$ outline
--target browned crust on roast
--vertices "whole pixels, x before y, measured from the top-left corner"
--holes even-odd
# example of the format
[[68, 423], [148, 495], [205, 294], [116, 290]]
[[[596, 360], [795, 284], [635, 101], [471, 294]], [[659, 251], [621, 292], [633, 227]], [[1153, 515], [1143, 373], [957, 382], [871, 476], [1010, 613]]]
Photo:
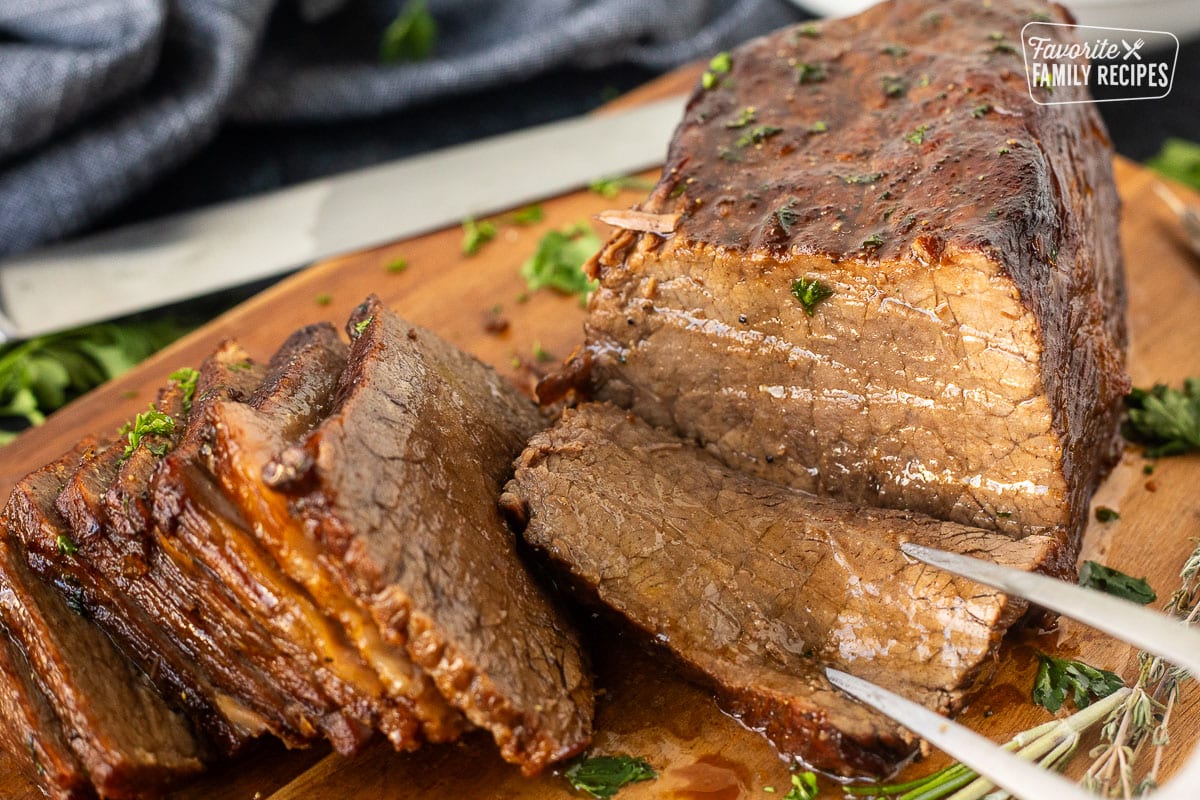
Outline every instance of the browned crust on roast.
[[[616, 293], [631, 279], [625, 272], [634, 251], [708, 254], [783, 264], [811, 255], [864, 265], [859, 275], [892, 261], [932, 270], [965, 253], [980, 253], [1011, 281], [1038, 328], [1041, 381], [1062, 446], [1060, 470], [1065, 478], [1068, 540], [1064, 572], [1071, 572], [1090, 495], [1115, 459], [1116, 425], [1125, 391], [1126, 298], [1117, 233], [1118, 201], [1112, 175], [1111, 146], [1093, 103], [1038, 105], [1029, 95], [1021, 54], [1020, 29], [1038, 13], [1068, 20], [1061, 7], [1007, 0], [984, 4], [964, 1], [931, 6], [917, 0], [892, 0], [856, 16], [786, 29], [753, 41], [732, 52], [732, 69], [710, 89], [697, 88], [673, 140], [662, 179], [639, 211], [683, 215], [668, 237], [618, 230], [589, 269]], [[1086, 88], [1034, 89], [1044, 101], [1085, 100]], [[739, 148], [738, 140], [761, 125], [781, 130]], [[735, 129], [738, 115], [752, 106], [755, 122]], [[595, 373], [601, 382], [621, 367], [606, 365]]]

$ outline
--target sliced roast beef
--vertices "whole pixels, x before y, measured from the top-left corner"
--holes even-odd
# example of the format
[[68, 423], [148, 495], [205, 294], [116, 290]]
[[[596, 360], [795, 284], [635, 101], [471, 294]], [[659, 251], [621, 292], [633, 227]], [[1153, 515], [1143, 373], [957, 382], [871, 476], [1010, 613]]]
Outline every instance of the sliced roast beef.
[[287, 638], [280, 638], [253, 616], [202, 559], [196, 558], [181, 542], [211, 536], [211, 516], [191, 499], [173, 522], [175, 534], [185, 529], [189, 535], [178, 537], [163, 535], [149, 518], [150, 479], [164, 459], [193, 455], [200, 444], [204, 407], [223, 398], [246, 398], [263, 377], [263, 368], [253, 364], [235, 343], [225, 343], [185, 384], [192, 389], [171, 405], [178, 414], [189, 411], [187, 423], [178, 417], [160, 434], [142, 437], [135, 447], [125, 447], [114, 485], [84, 497], [104, 497], [104, 508], [91, 508], [102, 534], [80, 543], [79, 558], [124, 596], [128, 597], [174, 639], [187, 662], [194, 662], [219, 693], [237, 699], [275, 735], [294, 747], [324, 736], [338, 751], [349, 755], [362, 747], [372, 736], [372, 727], [338, 699], [327, 695], [309, 651]]
[[29, 781], [39, 786], [51, 800], [93, 800], [95, 794], [86, 773], [68, 742], [60, 721], [49, 700], [38, 685], [28, 660], [9, 632], [0, 625], [0, 745], [13, 759]]
[[912, 561], [899, 551], [906, 540], [985, 557], [1027, 571], [1054, 563], [1062, 544], [1055, 537], [1033, 532], [1021, 539], [906, 512], [862, 509], [781, 486], [730, 469], [704, 450], [609, 404], [589, 404], [565, 413], [558, 426], [532, 438], [501, 501], [523, 530], [525, 539], [572, 576], [583, 589], [645, 630], [715, 687], [722, 701], [750, 727], [763, 730], [781, 752], [840, 775], [886, 774], [913, 750], [914, 742], [902, 729], [836, 691], [824, 677], [822, 666], [837, 666], [945, 713], [959, 708], [966, 692], [987, 674], [998, 642], [1026, 603]]
[[[61, 596], [35, 575], [26, 557], [44, 574], [53, 571], [56, 563], [69, 564], [76, 559], [66, 525], [53, 506], [67, 476], [77, 465], [80, 454], [74, 451], [26, 477], [16, 486], [4, 512], [5, 535], [0, 542], [0, 613], [5, 627], [28, 659], [34, 682], [51, 704], [67, 741], [100, 796], [111, 798], [132, 798], [159, 791], [174, 781], [201, 770], [207, 753], [203, 744], [195, 738], [185, 718], [163, 702], [143, 676], [118, 653], [104, 633], [85, 618], [87, 607]], [[53, 555], [26, 551], [21, 539], [48, 539], [61, 543]], [[55, 747], [56, 731], [51, 727], [38, 748], [39, 758]], [[47, 781], [56, 780], [64, 767], [71, 776], [70, 764], [57, 766], [54, 774], [47, 772]]]
[[589, 677], [574, 631], [526, 572], [493, 501], [515, 455], [542, 420], [535, 407], [487, 367], [427, 331], [413, 327], [372, 298], [355, 311], [347, 327], [353, 340], [348, 365], [337, 387], [337, 405], [301, 445], [284, 451], [266, 470], [277, 501], [298, 508], [306, 523], [301, 529], [340, 583], [369, 614], [389, 642], [405, 646], [412, 659], [432, 677], [441, 693], [472, 722], [492, 732], [504, 757], [531, 773], [580, 751], [589, 742], [593, 700]]
[[[307, 327], [292, 335], [272, 359], [265, 382], [248, 403], [216, 401], [205, 413], [207, 437], [204, 448], [189, 460], [177, 453], [167, 461], [155, 493], [155, 515], [164, 526], [178, 517], [191, 486], [214, 480], [256, 537], [257, 543], [290, 580], [303, 587], [317, 608], [339, 625], [342, 637], [331, 638], [328, 630], [316, 623], [306, 635], [327, 643], [343, 655], [329, 664], [344, 680], [353, 677], [354, 661], [340, 649], [339, 641], [344, 636], [381, 681], [389, 700], [379, 717], [388, 722], [385, 731], [398, 749], [419, 746], [422, 737], [431, 741], [451, 741], [461, 734], [465, 720], [445, 702], [429, 678], [416, 666], [402, 647], [384, 640], [377, 625], [337, 581], [327, 553], [304, 533], [301, 519], [295, 514], [288, 497], [274, 491], [265, 483], [263, 473], [275, 456], [296, 442], [325, 416], [334, 402], [333, 394], [346, 363], [346, 347], [330, 325]], [[299, 624], [312, 619], [306, 615], [294, 619]], [[362, 685], [364, 693], [370, 694], [369, 682]], [[247, 545], [244, 552], [256, 552]]]
[[[1117, 418], [1124, 393], [1125, 303], [1110, 142], [1084, 88], [1055, 86], [1052, 106], [1031, 99], [1020, 52], [1021, 29], [1035, 11], [1064, 20], [1062, 8], [1005, 0], [985, 4], [961, 0], [931, 10], [920, 0], [891, 0], [853, 17], [816, 24], [813, 36], [790, 28], [751, 42], [732, 52], [730, 69], [696, 90], [673, 140], [661, 182], [635, 215], [658, 231], [619, 230], [590, 267], [601, 284], [591, 303], [586, 335], [598, 394], [701, 443], [733, 467], [782, 483], [861, 504], [914, 510], [972, 525], [1016, 531], [1060, 524], [1065, 541], [1077, 543], [1091, 493], [1113, 458]], [[1059, 569], [1074, 568], [1069, 547]]]

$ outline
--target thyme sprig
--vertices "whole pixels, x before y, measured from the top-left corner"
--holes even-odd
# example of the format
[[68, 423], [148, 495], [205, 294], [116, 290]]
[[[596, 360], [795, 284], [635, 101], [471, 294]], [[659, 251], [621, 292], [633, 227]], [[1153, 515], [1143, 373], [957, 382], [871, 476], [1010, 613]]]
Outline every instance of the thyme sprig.
[[[1170, 741], [1169, 728], [1172, 712], [1178, 700], [1181, 685], [1191, 676], [1183, 669], [1143, 651], [1139, 655], [1139, 674], [1132, 690], [1107, 718], [1101, 731], [1102, 743], [1091, 751], [1092, 762], [1085, 774], [1082, 784], [1102, 796], [1130, 799], [1156, 787], [1166, 746]], [[1192, 625], [1200, 621], [1200, 540], [1195, 540], [1197, 545], [1181, 569], [1179, 587], [1168, 600], [1163, 611]], [[1148, 767], [1143, 767], [1146, 748], [1154, 752]]]

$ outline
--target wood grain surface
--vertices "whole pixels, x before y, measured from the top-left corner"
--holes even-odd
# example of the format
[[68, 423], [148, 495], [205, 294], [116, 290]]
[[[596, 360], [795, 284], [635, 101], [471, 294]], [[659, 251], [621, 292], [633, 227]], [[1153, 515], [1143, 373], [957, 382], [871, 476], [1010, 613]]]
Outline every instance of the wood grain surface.
[[[325, 318], [342, 324], [352, 307], [373, 291], [409, 320], [428, 327], [492, 365], [520, 386], [529, 386], [536, 346], [561, 359], [582, 341], [580, 301], [542, 290], [524, 300], [519, 268], [543, 234], [638, 200], [636, 191], [611, 200], [582, 192], [544, 202], [545, 221], [527, 228], [501, 224], [499, 237], [471, 258], [461, 255], [461, 232], [456, 228], [318, 264], [291, 276], [200, 329], [117, 380], [85, 396], [0, 451], [0, 495], [6, 496], [16, 479], [60, 454], [86, 433], [110, 433], [153, 399], [157, 388], [177, 366], [197, 364], [221, 339], [237, 338], [255, 357], [265, 359], [293, 328]], [[628, 787], [619, 797], [709, 800], [763, 796], [764, 786], [786, 791], [789, 769], [762, 738], [719, 711], [708, 694], [678, 677], [668, 658], [627, 640], [618, 626], [596, 620], [587, 629], [600, 687], [595, 753], [633, 753], [647, 757], [661, 773], [658, 781]], [[528, 781], [500, 760], [488, 738], [475, 734], [458, 743], [399, 756], [380, 744], [355, 759], [344, 759], [321, 748], [290, 753], [269, 742], [172, 796], [181, 800], [308, 800], [381, 800], [387, 798], [562, 798], [572, 793], [556, 774]], [[1118, 159], [1117, 174], [1123, 205], [1122, 232], [1130, 288], [1131, 370], [1136, 385], [1179, 381], [1200, 371], [1200, 262], [1186, 247], [1178, 225], [1152, 191], [1153, 176], [1134, 165]], [[1163, 459], [1148, 478], [1140, 452], [1130, 449], [1094, 501], [1120, 511], [1120, 520], [1088, 527], [1084, 555], [1149, 580], [1164, 599], [1175, 587], [1178, 571], [1200, 533], [1200, 456]], [[1129, 647], [1066, 620], [1051, 632], [1026, 631], [1007, 642], [999, 657], [996, 677], [959, 719], [998, 740], [1049, 718], [1028, 700], [1038, 649], [1072, 656], [1130, 677], [1136, 674], [1136, 653]], [[1189, 684], [1177, 711], [1168, 774], [1193, 746], [1200, 726], [1200, 692]], [[695, 69], [672, 74], [635, 92], [613, 105], [644, 102], [688, 89], [696, 79]], [[25, 800], [42, 796], [0, 758], [0, 799]], [[938, 753], [907, 769], [903, 777], [915, 777], [945, 762]], [[486, 321], [496, 312], [510, 323], [504, 333], [489, 333]], [[399, 256], [410, 264], [402, 273], [389, 272], [384, 266]], [[841, 795], [826, 781], [826, 796]]]

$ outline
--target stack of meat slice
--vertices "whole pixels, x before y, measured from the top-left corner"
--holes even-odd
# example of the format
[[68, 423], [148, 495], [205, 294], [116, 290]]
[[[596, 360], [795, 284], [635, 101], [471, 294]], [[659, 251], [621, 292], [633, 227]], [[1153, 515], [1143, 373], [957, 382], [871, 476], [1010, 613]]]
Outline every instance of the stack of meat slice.
[[504, 756], [530, 774], [582, 750], [589, 741], [593, 701], [589, 675], [573, 630], [523, 568], [494, 501], [514, 457], [542, 420], [535, 407], [483, 365], [432, 335], [409, 325], [371, 297], [347, 324], [349, 348], [328, 324], [297, 330], [266, 365], [253, 362], [235, 343], [225, 343], [197, 370], [181, 369], [118, 441], [88, 442], [22, 481], [5, 509], [0, 608], [8, 636], [1, 654], [3, 742], [53, 797], [141, 797], [268, 732], [295, 747], [326, 739], [341, 753], [355, 753], [379, 731], [399, 750], [452, 740], [474, 725], [492, 732]]

